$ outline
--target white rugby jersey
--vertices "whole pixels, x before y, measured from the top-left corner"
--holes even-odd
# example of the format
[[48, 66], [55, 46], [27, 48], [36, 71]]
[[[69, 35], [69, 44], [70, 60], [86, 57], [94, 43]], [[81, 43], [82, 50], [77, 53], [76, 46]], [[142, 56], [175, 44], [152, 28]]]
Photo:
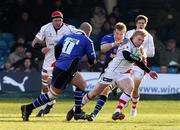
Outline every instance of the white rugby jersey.
[[[145, 53], [146, 53], [147, 57], [154, 57], [155, 53], [155, 50], [153, 38], [149, 32], [147, 36], [146, 36], [142, 45]], [[135, 29], [134, 29], [127, 31], [126, 35], [124, 36], [129, 39], [130, 37], [131, 39], [131, 37], [135, 31]]]
[[45, 40], [47, 48], [50, 48], [49, 52], [45, 55], [44, 64], [43, 62], [43, 67], [44, 69], [48, 69], [55, 61], [54, 48], [58, 41], [65, 35], [72, 33], [75, 29], [75, 27], [70, 25], [67, 25], [63, 23], [63, 24], [60, 29], [56, 31], [53, 26], [51, 21], [51, 23], [49, 23], [41, 27], [40, 31], [36, 34], [36, 38], [37, 38], [42, 41]]
[[[135, 48], [136, 48], [132, 42], [130, 41], [132, 40], [126, 40], [120, 44], [117, 51], [116, 55], [113, 59], [109, 64], [106, 70], [104, 71], [107, 72], [115, 72], [120, 74], [125, 73], [130, 69], [133, 67], [133, 63], [125, 59], [122, 53], [125, 50], [130, 52], [131, 54]], [[141, 45], [140, 47], [142, 47]]]

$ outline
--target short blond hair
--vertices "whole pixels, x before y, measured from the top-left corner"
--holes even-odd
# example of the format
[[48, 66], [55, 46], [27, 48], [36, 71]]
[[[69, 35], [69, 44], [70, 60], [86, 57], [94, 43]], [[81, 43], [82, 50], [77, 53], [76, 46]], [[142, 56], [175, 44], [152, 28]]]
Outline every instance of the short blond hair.
[[148, 33], [146, 30], [142, 29], [139, 29], [135, 31], [132, 36], [133, 37], [140, 35], [144, 37], [145, 37], [149, 34]]
[[117, 22], [114, 28], [114, 29], [118, 29], [120, 31], [125, 30], [126, 33], [127, 30], [126, 25], [122, 22], [118, 22], [118, 24]]

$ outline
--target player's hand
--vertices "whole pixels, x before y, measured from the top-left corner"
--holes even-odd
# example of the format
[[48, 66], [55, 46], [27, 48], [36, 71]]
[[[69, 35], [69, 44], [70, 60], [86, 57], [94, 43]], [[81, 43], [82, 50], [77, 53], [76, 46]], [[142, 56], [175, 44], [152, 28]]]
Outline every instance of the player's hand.
[[143, 48], [140, 48], [140, 49], [142, 56], [142, 60], [144, 63], [147, 59], [147, 56]]
[[111, 52], [110, 56], [112, 59], [117, 55], [112, 53]]
[[150, 71], [149, 73], [150, 77], [156, 80], [158, 78], [158, 74], [154, 71]]
[[43, 54], [47, 54], [49, 52], [50, 48], [45, 47], [41, 49], [41, 51]]

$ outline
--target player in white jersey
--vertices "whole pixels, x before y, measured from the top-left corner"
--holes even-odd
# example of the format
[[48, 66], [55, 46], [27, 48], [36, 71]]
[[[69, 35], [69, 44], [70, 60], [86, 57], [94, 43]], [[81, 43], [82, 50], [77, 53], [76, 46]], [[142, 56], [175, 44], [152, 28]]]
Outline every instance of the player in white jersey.
[[[133, 35], [132, 38], [127, 41], [125, 41], [119, 45], [116, 55], [112, 61], [109, 64], [107, 68], [101, 77], [95, 88], [90, 92], [86, 94], [83, 98], [82, 104], [85, 104], [101, 93], [104, 89], [105, 88], [111, 84], [116, 83], [118, 88], [120, 88], [123, 92], [119, 99], [119, 104], [117, 108], [112, 117], [113, 120], [122, 119], [124, 119], [125, 115], [121, 111], [124, 107], [127, 102], [131, 99], [131, 95], [134, 85], [133, 79], [131, 77], [129, 73], [126, 73], [133, 67], [133, 63], [136, 63], [138, 67], [139, 67], [149, 74], [153, 79], [157, 79], [158, 75], [157, 76], [156, 72], [152, 71], [143, 63], [142, 58], [143, 60], [142, 44], [146, 35], [147, 34], [145, 30], [136, 30]], [[93, 115], [90, 115], [88, 119], [90, 121], [94, 120], [93, 119]]]
[[[42, 74], [41, 72], [42, 78], [42, 93], [46, 93], [48, 91], [50, 82], [51, 81], [53, 66], [54, 68], [55, 59], [56, 61], [54, 54], [54, 47], [61, 38], [65, 35], [72, 33], [75, 29], [75, 27], [67, 24], [63, 23], [63, 14], [59, 11], [55, 11], [51, 13], [52, 22], [49, 23], [41, 27], [40, 31], [36, 34], [35, 38], [32, 43], [32, 45], [35, 49], [40, 50], [43, 54], [44, 52], [45, 56], [42, 68]], [[49, 112], [52, 107], [54, 103], [54, 101], [52, 101], [43, 106], [42, 108], [37, 115], [39, 117], [43, 116], [45, 114], [49, 113]], [[44, 43], [45, 41], [45, 45]]]
[[[137, 114], [137, 104], [139, 100], [140, 95], [139, 92], [139, 87], [142, 80], [145, 74], [145, 72], [134, 64], [132, 71], [132, 75], [134, 82], [135, 85], [132, 93], [132, 107], [130, 113], [131, 116], [136, 116]], [[155, 50], [154, 45], [153, 38], [150, 33], [148, 33], [144, 40], [143, 45], [142, 43], [143, 49], [145, 54], [143, 55], [145, 56], [144, 63], [148, 64], [147, 63], [146, 58], [149, 57], [153, 57], [155, 54]], [[145, 28], [148, 22], [148, 18], [146, 16], [142, 15], [138, 15], [135, 20], [136, 28], [137, 29], [133, 29], [128, 31], [127, 32], [125, 36], [127, 38], [131, 38], [131, 37], [135, 31], [135, 30], [140, 29], [144, 29], [145, 31]]]

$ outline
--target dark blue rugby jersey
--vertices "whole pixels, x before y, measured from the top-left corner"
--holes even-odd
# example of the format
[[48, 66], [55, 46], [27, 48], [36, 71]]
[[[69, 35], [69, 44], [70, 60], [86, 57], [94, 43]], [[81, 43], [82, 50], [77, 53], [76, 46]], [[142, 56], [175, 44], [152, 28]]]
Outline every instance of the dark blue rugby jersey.
[[[112, 44], [114, 41], [114, 35], [113, 34], [110, 34], [106, 35], [102, 38], [101, 43], [101, 45], [106, 44]], [[107, 60], [111, 57], [110, 56], [111, 53], [116, 54], [118, 47], [119, 46], [116, 46], [110, 49], [110, 50], [105, 53], [106, 58], [104, 59]]]
[[86, 54], [87, 54], [88, 59], [96, 60], [96, 56], [93, 43], [89, 38], [82, 33], [76, 34], [78, 33], [74, 33], [65, 36], [60, 40], [56, 46], [63, 46], [62, 51], [56, 62], [55, 66], [64, 70], [68, 70], [71, 64], [74, 59], [79, 58], [79, 62], [80, 61], [82, 57]]

